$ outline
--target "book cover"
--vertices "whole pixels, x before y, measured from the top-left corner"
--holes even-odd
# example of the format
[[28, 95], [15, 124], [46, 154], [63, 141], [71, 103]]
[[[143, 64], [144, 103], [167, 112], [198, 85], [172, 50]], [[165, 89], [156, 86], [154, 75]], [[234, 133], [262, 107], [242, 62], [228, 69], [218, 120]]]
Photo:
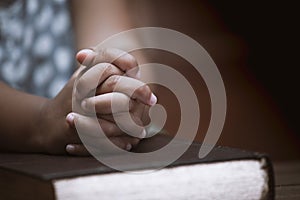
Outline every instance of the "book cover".
[[[215, 147], [204, 159], [199, 159], [198, 154], [201, 144], [193, 143], [185, 153], [175, 162], [163, 169], [151, 171], [155, 164], [155, 159], [143, 165], [137, 165], [121, 155], [117, 155], [121, 165], [128, 165], [131, 172], [120, 172], [104, 165], [92, 157], [52, 156], [54, 155], [0, 153], [0, 193], [3, 199], [121, 199], [214, 199], [220, 198], [225, 199], [267, 199], [274, 199], [274, 179], [272, 165], [268, 157], [263, 154], [225, 147]], [[137, 153], [151, 152], [162, 147], [170, 141], [169, 137], [159, 135], [142, 141], [133, 151]]]

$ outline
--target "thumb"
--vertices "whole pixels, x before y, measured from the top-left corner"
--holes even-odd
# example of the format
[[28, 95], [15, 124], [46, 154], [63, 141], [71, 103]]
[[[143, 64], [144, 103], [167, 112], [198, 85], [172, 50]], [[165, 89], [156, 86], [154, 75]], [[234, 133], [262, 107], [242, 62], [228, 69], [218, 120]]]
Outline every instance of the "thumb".
[[88, 66], [94, 58], [95, 56], [95, 52], [93, 50], [89, 49], [83, 49], [79, 51], [76, 55], [76, 59], [79, 63], [83, 65]]

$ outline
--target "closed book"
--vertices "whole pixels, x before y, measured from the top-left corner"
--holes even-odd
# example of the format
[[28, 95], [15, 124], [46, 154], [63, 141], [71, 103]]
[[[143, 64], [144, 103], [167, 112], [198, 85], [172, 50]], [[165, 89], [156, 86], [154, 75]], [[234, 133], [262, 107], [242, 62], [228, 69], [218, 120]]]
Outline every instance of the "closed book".
[[[121, 172], [102, 164], [93, 157], [57, 156], [53, 155], [0, 153], [0, 199], [51, 199], [66, 200], [87, 199], [92, 200], [97, 199], [123, 199], [127, 200], [154, 199], [274, 199], [274, 182], [272, 165], [267, 155], [232, 148], [216, 146], [205, 158], [199, 159], [198, 155], [201, 144], [194, 142], [181, 157], [171, 164], [161, 169], [153, 170], [155, 159], [143, 165], [132, 163], [131, 160], [121, 155], [111, 155], [120, 160], [120, 165], [128, 165], [129, 172]], [[161, 135], [142, 140], [133, 151], [137, 153], [150, 152], [159, 149], [169, 142], [171, 138]]]

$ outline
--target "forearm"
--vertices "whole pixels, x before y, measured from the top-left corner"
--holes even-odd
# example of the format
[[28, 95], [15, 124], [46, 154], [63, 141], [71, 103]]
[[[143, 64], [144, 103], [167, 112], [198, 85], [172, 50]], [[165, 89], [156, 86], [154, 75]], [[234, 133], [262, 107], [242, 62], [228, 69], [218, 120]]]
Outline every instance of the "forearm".
[[35, 135], [38, 121], [40, 117], [40, 110], [42, 106], [47, 100], [46, 98], [31, 95], [21, 92], [9, 87], [0, 81], [0, 92], [1, 96], [0, 101], [1, 108], [0, 117], [0, 151], [34, 152], [42, 150], [41, 149], [40, 143]]
[[[72, 6], [74, 25], [74, 30], [76, 34], [77, 44], [77, 48], [80, 49], [89, 47], [93, 47], [97, 45], [101, 42], [113, 35], [127, 30], [135, 28], [139, 25], [132, 19], [136, 19], [137, 15], [132, 12], [130, 5], [131, 1], [119, 0], [101, 0], [97, 1], [93, 0], [87, 0], [85, 1], [72, 1]], [[139, 38], [135, 37], [135, 35], [130, 35], [125, 41], [114, 48], [125, 49], [129, 49], [133, 46], [137, 46], [141, 42]], [[127, 52], [132, 53], [137, 60], [139, 64], [148, 63], [147, 57], [143, 51], [137, 51], [133, 52]], [[142, 77], [148, 77], [148, 79], [153, 80], [154, 75], [151, 69], [144, 68], [142, 73]], [[147, 18], [151, 16], [144, 17], [142, 18]], [[150, 13], [145, 13], [148, 15]]]
[[110, 36], [133, 27], [130, 18], [130, 13], [126, 7], [126, 1], [122, 0], [102, 0], [98, 1], [92, 0], [87, 0], [85, 1], [72, 1], [73, 14], [74, 24], [77, 41], [77, 45], [79, 49], [88, 47], [96, 45]]

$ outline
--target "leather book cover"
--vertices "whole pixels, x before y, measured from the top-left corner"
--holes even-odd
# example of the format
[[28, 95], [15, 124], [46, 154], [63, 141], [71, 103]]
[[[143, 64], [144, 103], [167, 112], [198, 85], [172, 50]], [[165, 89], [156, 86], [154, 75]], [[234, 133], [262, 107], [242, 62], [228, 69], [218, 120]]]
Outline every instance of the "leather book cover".
[[[93, 157], [56, 156], [52, 155], [36, 154], [26, 154], [2, 153], [0, 156], [0, 178], [4, 172], [14, 173], [16, 175], [25, 176], [29, 176], [44, 182], [50, 181], [56, 179], [60, 179], [83, 176], [95, 174], [99, 174], [112, 173], [117, 171], [102, 164]], [[237, 160], [257, 160], [264, 159], [266, 162], [265, 166], [268, 173], [268, 180], [269, 190], [267, 199], [274, 199], [274, 178], [272, 164], [267, 156], [263, 154], [226, 147], [217, 146], [203, 159], [198, 159], [198, 154], [201, 144], [194, 142], [182, 156], [168, 167], [175, 167], [181, 165], [187, 165], [207, 163], [223, 162]], [[157, 136], [147, 139], [142, 140], [141, 142], [133, 151], [137, 153], [141, 153], [150, 152], [160, 148], [167, 144], [171, 139], [170, 137], [162, 135], [157, 135]], [[132, 166], [132, 170], [147, 169], [147, 163], [143, 166]], [[126, 158], [122, 160], [121, 155], [120, 157], [121, 162], [131, 162]]]

